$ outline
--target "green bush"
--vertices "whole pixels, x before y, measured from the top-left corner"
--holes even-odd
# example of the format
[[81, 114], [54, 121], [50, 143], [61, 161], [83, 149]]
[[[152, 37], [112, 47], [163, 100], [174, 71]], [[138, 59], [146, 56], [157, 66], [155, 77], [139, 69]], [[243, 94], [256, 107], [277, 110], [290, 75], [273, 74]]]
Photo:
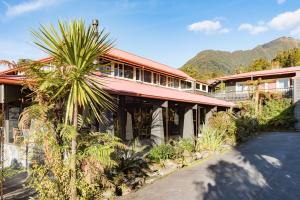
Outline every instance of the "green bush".
[[237, 139], [236, 134], [237, 129], [235, 121], [236, 119], [232, 112], [230, 111], [224, 112], [226, 111], [219, 111], [221, 112], [217, 112], [209, 119], [208, 124], [211, 128], [215, 129], [220, 132], [224, 131], [225, 133], [224, 138], [227, 144], [235, 145]]
[[282, 99], [273, 99], [265, 102], [265, 105], [263, 106], [261, 115], [259, 117], [259, 121], [263, 130], [275, 130], [290, 129], [294, 127], [295, 120], [294, 115], [294, 106], [292, 105], [292, 101], [293, 100], [284, 98]]
[[259, 123], [256, 117], [252, 117], [248, 115], [245, 115], [241, 116], [237, 116], [235, 120], [235, 122], [237, 129], [236, 135], [237, 141], [241, 142], [245, 141], [250, 137], [254, 136], [259, 130], [260, 126], [259, 127]]
[[196, 147], [196, 151], [200, 151], [204, 150], [213, 152], [221, 150], [222, 146], [225, 142], [225, 131], [221, 131], [217, 129], [213, 128], [208, 125], [204, 125], [201, 130], [201, 136], [197, 141]]
[[160, 162], [162, 160], [172, 159], [176, 157], [176, 151], [174, 147], [170, 144], [163, 144], [156, 146], [152, 148], [149, 152], [148, 157], [149, 159], [156, 162]]
[[178, 152], [181, 153], [184, 151], [190, 152], [190, 153], [194, 151], [195, 149], [195, 145], [194, 140], [190, 139], [183, 138], [185, 139], [181, 139], [175, 142], [174, 144], [175, 150], [176, 148]]

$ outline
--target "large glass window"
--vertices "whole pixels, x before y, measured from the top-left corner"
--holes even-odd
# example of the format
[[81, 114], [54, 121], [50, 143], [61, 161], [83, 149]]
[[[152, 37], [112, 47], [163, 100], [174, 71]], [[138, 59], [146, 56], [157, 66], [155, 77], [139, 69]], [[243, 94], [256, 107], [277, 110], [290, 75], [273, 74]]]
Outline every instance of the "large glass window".
[[160, 75], [160, 85], [165, 86], [166, 86], [166, 76], [164, 75]]
[[168, 77], [168, 87], [174, 87], [174, 79], [172, 77]]
[[174, 88], [179, 88], [179, 79], [174, 78]]
[[188, 81], [181, 81], [181, 89], [191, 89], [192, 87], [192, 83]]
[[281, 89], [285, 89], [289, 87], [289, 79], [288, 78], [284, 78], [282, 79], [278, 79], [276, 82], [276, 88]]
[[152, 82], [151, 77], [151, 72], [146, 70], [144, 70], [144, 82], [151, 83]]
[[155, 84], [159, 84], [159, 74], [155, 73], [153, 73], [153, 83]]
[[123, 77], [123, 64], [119, 64], [117, 62], [114, 66], [114, 75], [119, 77]]
[[200, 84], [198, 83], [196, 83], [196, 89], [199, 90], [200, 90]]
[[124, 77], [129, 79], [133, 79], [133, 67], [128, 65], [124, 65]]
[[141, 80], [141, 69], [140, 68], [136, 68], [136, 80]]
[[207, 91], [207, 86], [203, 84], [202, 85], [202, 91]]

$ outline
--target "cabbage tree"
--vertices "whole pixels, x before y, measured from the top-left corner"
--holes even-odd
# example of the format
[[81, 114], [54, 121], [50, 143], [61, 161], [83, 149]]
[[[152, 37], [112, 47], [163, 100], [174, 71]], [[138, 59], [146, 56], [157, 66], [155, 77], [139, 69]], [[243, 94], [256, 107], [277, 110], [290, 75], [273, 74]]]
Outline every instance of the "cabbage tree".
[[111, 97], [103, 90], [103, 84], [99, 78], [92, 73], [96, 71], [95, 61], [107, 53], [112, 47], [113, 42], [109, 38], [109, 34], [102, 29], [99, 32], [91, 26], [86, 26], [84, 20], [73, 20], [67, 23], [59, 21], [57, 27], [51, 24], [48, 26], [42, 26], [37, 30], [32, 31], [35, 44], [41, 48], [46, 53], [53, 58], [53, 62], [55, 65], [51, 67], [51, 73], [44, 77], [42, 84], [38, 86], [40, 90], [52, 90], [50, 100], [53, 101], [64, 99], [65, 105], [64, 122], [67, 126], [72, 125], [76, 133], [72, 135], [71, 150], [71, 191], [70, 198], [75, 200], [77, 195], [76, 186], [76, 163], [77, 143], [79, 116], [86, 110], [91, 110], [94, 114], [97, 120], [101, 121], [102, 119], [100, 110], [112, 108]]

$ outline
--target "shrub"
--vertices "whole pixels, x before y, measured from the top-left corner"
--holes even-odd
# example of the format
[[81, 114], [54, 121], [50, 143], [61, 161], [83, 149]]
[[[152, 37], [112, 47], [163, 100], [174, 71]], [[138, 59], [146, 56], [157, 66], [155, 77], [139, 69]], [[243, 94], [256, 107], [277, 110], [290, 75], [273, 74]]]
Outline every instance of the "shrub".
[[224, 131], [225, 133], [225, 140], [227, 144], [235, 145], [237, 139], [236, 134], [237, 129], [235, 121], [235, 118], [232, 112], [230, 111], [225, 112], [223, 111], [219, 111], [221, 112], [217, 112], [209, 119], [208, 124], [211, 128], [216, 129], [216, 130], [221, 132]]
[[148, 157], [149, 159], [156, 162], [160, 162], [162, 160], [172, 159], [176, 157], [176, 151], [174, 147], [170, 144], [163, 144], [156, 146], [152, 148], [149, 152]]
[[265, 102], [265, 104], [263, 107], [263, 111], [261, 115], [259, 117], [260, 124], [261, 124], [263, 129], [266, 130], [290, 129], [293, 128], [295, 122], [294, 113], [294, 106], [292, 105], [292, 101], [293, 100], [284, 98], [282, 99], [273, 99]]
[[237, 129], [237, 141], [238, 141], [242, 142], [255, 135], [259, 129], [259, 123], [256, 117], [252, 117], [248, 115], [242, 115], [244, 116], [240, 116], [236, 117], [235, 122]]
[[179, 153], [183, 153], [185, 151], [190, 152], [190, 153], [194, 151], [195, 149], [195, 145], [194, 140], [185, 138], [183, 139], [181, 139], [175, 142], [174, 143], [174, 148], [177, 149], [178, 154]]
[[202, 135], [201, 136], [197, 141], [196, 147], [196, 151], [200, 151], [205, 150], [213, 152], [221, 150], [222, 146], [225, 142], [224, 138], [225, 134], [225, 131], [221, 131], [211, 127], [208, 125], [204, 125], [201, 130]]

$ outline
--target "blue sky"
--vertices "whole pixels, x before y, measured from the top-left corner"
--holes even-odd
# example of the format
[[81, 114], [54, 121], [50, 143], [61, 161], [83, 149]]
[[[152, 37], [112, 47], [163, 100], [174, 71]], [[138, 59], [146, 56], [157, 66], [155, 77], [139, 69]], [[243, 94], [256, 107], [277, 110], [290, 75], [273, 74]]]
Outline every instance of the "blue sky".
[[300, 39], [300, 0], [184, 0], [75, 0], [0, 0], [0, 59], [18, 60], [20, 58], [28, 58], [35, 59], [45, 56], [32, 42], [32, 38], [29, 30], [38, 28], [40, 24], [52, 23], [56, 24], [58, 19], [67, 20], [75, 18], [84, 18], [88, 24], [94, 18], [99, 19], [101, 26], [106, 28], [111, 33], [111, 37], [116, 40], [116, 47], [157, 61], [177, 68], [183, 65], [187, 60], [196, 55], [199, 51], [207, 49], [227, 50], [232, 51], [240, 49], [249, 49], [281, 36], [292, 36]]

